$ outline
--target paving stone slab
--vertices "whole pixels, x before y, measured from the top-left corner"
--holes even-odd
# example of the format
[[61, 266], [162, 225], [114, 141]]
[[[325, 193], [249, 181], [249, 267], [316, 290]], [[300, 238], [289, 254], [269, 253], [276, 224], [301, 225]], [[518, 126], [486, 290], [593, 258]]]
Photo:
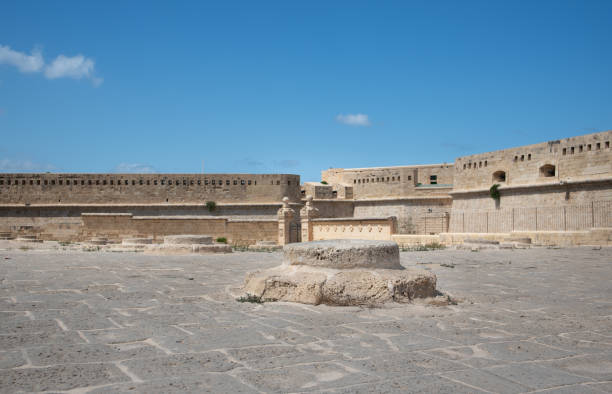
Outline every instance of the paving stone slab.
[[155, 347], [143, 342], [133, 342], [129, 343], [108, 345], [96, 344], [75, 344], [44, 346], [27, 349], [27, 354], [33, 366], [42, 366], [58, 364], [102, 362], [139, 358], [139, 359], [157, 357], [165, 354]]
[[564, 359], [545, 362], [540, 363], [552, 367], [577, 375], [589, 377], [597, 381], [612, 381], [612, 354], [608, 351], [607, 353], [573, 357]]
[[506, 366], [492, 367], [486, 370], [493, 374], [533, 389], [543, 389], [587, 382], [588, 380], [583, 377], [567, 373], [559, 369], [531, 363], [524, 363], [520, 364], [514, 364]]
[[477, 394], [486, 392], [476, 388], [467, 386], [459, 382], [454, 382], [440, 376], [429, 375], [412, 377], [407, 379], [387, 379], [378, 382], [352, 386], [344, 388], [329, 390], [329, 392], [338, 393], [354, 393], [358, 394], [363, 393], [406, 393], [411, 394], [422, 393], [453, 394], [472, 393]]
[[376, 379], [373, 376], [359, 372], [350, 371], [343, 367], [334, 363], [316, 363], [307, 365], [291, 366], [271, 370], [257, 371], [245, 371], [238, 374], [239, 378], [258, 389], [267, 392], [303, 392], [314, 391], [328, 388], [368, 382]]
[[240, 366], [229, 360], [227, 356], [219, 352], [207, 352], [205, 353], [200, 353], [173, 355], [163, 357], [149, 358], [145, 360], [131, 360], [123, 361], [121, 364], [129, 368], [129, 370], [141, 379], [153, 379], [157, 377], [164, 377], [187, 376], [204, 372], [226, 372]]
[[490, 373], [486, 371], [477, 369], [468, 369], [459, 371], [446, 372], [441, 375], [454, 381], [458, 381], [467, 385], [474, 387], [478, 387], [484, 390], [504, 394], [512, 394], [525, 392], [531, 390], [530, 388]]
[[108, 364], [69, 364], [40, 368], [31, 368], [0, 370], [0, 387], [5, 388], [11, 388], [11, 391], [50, 391], [69, 390], [77, 388], [93, 386], [112, 383], [129, 381], [131, 379], [114, 365]]
[[215, 374], [210, 373], [208, 374], [198, 374], [194, 376], [174, 378], [166, 378], [156, 379], [139, 383], [125, 383], [112, 385], [96, 389], [89, 392], [93, 394], [116, 393], [176, 393], [178, 394], [187, 393], [259, 393], [259, 391], [247, 386], [231, 376]]

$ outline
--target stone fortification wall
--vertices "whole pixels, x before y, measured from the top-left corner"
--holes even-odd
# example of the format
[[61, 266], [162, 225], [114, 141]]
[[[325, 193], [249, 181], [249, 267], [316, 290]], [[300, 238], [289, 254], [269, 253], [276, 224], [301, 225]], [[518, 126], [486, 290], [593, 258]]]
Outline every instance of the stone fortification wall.
[[[455, 163], [455, 188], [451, 193], [453, 200], [450, 224], [450, 233], [495, 233], [530, 232], [534, 234], [544, 232], [588, 231], [598, 228], [612, 228], [612, 150], [610, 146], [612, 131], [608, 131], [538, 144], [458, 158]], [[490, 196], [489, 189], [492, 184], [499, 184], [500, 200], [495, 200]]]
[[[332, 184], [339, 184], [352, 187], [353, 196], [355, 200], [367, 198], [386, 198], [411, 196], [422, 192], [418, 187], [430, 185], [452, 185], [454, 173], [452, 164], [437, 164], [433, 165], [385, 167], [343, 169], [339, 168], [322, 171], [322, 180]], [[427, 190], [424, 194], [445, 194], [442, 189]]]
[[142, 204], [177, 203], [202, 203], [206, 201], [251, 203], [278, 202], [286, 195], [293, 202], [300, 202], [300, 179], [298, 175], [278, 174], [53, 174], [49, 173], [41, 174], [16, 173], [18, 174], [0, 174], [0, 204], [96, 204], [129, 203]]
[[129, 214], [82, 214], [83, 226], [80, 235], [81, 240], [85, 240], [95, 236], [102, 236], [117, 240], [128, 237], [145, 236], [157, 239], [167, 235], [184, 234], [195, 234], [210, 235], [215, 239], [219, 237], [225, 237], [229, 244], [248, 245], [254, 244], [258, 241], [276, 241], [278, 232], [278, 221], [274, 219], [267, 220], [257, 219], [239, 219], [224, 217], [176, 216], [144, 216], [140, 217]]
[[480, 210], [467, 210], [453, 209], [451, 216], [449, 233], [504, 233], [520, 231], [573, 231], [612, 227], [612, 200], [607, 201], [594, 201], [584, 204], [571, 204], [560, 206], [533, 206]]
[[[237, 220], [276, 220], [277, 211], [282, 205], [281, 203], [257, 204], [243, 204], [219, 203], [214, 211], [210, 212], [205, 204], [145, 204], [141, 205], [131, 204], [100, 205], [58, 204], [54, 205], [44, 204], [37, 205], [5, 206], [0, 205], [0, 231], [6, 231], [18, 234], [34, 234], [44, 239], [69, 241], [77, 239], [83, 225], [81, 214], [86, 213], [130, 214], [137, 217], [170, 216], [195, 216], [203, 218], [228, 217]], [[301, 205], [292, 204], [299, 211]]]
[[378, 217], [395, 216], [397, 219], [397, 233], [402, 234], [435, 234], [448, 231], [448, 224], [451, 207], [451, 201], [450, 197], [437, 197], [432, 198], [415, 198], [393, 199], [362, 201], [355, 201], [354, 208], [354, 218], [371, 217]]
[[503, 185], [531, 185], [536, 184], [599, 179], [612, 176], [612, 150], [610, 144], [612, 140], [612, 131], [602, 132], [531, 145], [456, 158], [454, 169], [454, 191], [487, 189], [493, 184], [497, 183]]

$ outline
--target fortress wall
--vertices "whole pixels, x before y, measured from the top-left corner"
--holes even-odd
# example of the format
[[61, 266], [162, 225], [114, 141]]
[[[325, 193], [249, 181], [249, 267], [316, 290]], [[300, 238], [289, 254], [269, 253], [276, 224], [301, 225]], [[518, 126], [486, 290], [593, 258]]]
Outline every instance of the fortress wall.
[[[602, 132], [531, 145], [456, 158], [455, 164], [454, 185], [455, 190], [471, 190], [489, 188], [492, 184], [497, 183], [504, 185], [526, 185], [542, 183], [557, 183], [563, 180], [579, 180], [604, 178], [612, 175], [612, 131]], [[505, 173], [505, 181], [499, 180], [494, 174], [501, 171]], [[554, 166], [553, 172], [542, 172], [543, 166]]]
[[236, 220], [225, 217], [215, 217], [169, 216], [140, 217], [127, 214], [83, 214], [83, 229], [79, 235], [82, 241], [95, 236], [103, 236], [117, 240], [128, 237], [141, 236], [152, 237], [159, 241], [165, 235], [186, 234], [195, 234], [210, 235], [214, 238], [225, 237], [230, 244], [247, 245], [254, 244], [258, 241], [276, 241], [278, 236], [278, 223], [277, 219], [267, 220], [254, 220], [240, 219]]
[[343, 169], [331, 169], [322, 171], [322, 179], [330, 184], [341, 184], [353, 187], [353, 198], [357, 200], [365, 198], [383, 198], [402, 197], [414, 195], [418, 184], [426, 185], [433, 184], [452, 184], [454, 173], [452, 164], [439, 164], [437, 165], [386, 167]]
[[[313, 206], [319, 210], [319, 217], [324, 218], [339, 218], [354, 217], [354, 202], [345, 200], [313, 200]], [[297, 208], [296, 212], [300, 211]]]
[[397, 234], [434, 234], [447, 231], [448, 225], [448, 219], [451, 209], [451, 198], [424, 198], [422, 199], [406, 199], [363, 201], [355, 201], [354, 212], [354, 218], [371, 217], [384, 217], [393, 216], [397, 218]]
[[253, 202], [280, 202], [285, 195], [295, 202], [300, 202], [300, 179], [298, 175], [278, 174], [48, 174], [0, 174], [0, 204], [97, 204], [128, 203], [145, 204], [174, 203], [203, 203], [207, 201], [248, 203]]
[[[14, 233], [35, 234], [45, 239], [70, 241], [77, 238], [84, 225], [80, 214], [95, 213], [157, 217], [173, 217], [196, 216], [201, 218], [230, 217], [235, 221], [272, 220], [277, 220], [276, 214], [282, 203], [275, 204], [219, 204], [214, 211], [210, 212], [204, 204], [174, 205], [161, 204], [157, 205], [40, 205], [22, 206], [0, 206], [0, 231], [9, 231]], [[292, 204], [293, 208], [298, 211], [302, 205]], [[121, 225], [107, 222], [117, 228], [121, 228]]]

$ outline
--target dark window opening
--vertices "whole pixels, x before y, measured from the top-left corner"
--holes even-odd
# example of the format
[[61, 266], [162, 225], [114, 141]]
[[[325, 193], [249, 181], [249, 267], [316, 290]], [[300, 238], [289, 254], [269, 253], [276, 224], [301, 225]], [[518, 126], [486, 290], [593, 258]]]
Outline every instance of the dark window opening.
[[567, 154], [567, 148], [563, 148], [562, 154], [565, 155]]
[[555, 175], [555, 166], [553, 165], [547, 164], [540, 167], [540, 176], [545, 177], [554, 177]]
[[437, 184], [437, 175], [431, 175], [430, 178], [430, 184]]
[[492, 178], [494, 183], [495, 182], [505, 182], [506, 180], [506, 173], [503, 171], [497, 171], [495, 173], [494, 171]]

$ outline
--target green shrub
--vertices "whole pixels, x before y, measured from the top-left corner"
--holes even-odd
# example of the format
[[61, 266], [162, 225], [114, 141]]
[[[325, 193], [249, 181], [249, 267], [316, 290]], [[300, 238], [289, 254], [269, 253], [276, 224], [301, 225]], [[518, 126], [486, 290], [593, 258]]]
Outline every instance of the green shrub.
[[215, 211], [216, 207], [216, 202], [214, 201], [207, 201], [206, 204], [206, 206], [209, 212]]
[[236, 301], [243, 303], [245, 302], [261, 304], [264, 302], [260, 297], [254, 295], [248, 294], [246, 296], [242, 296], [236, 299]]
[[217, 243], [222, 243], [227, 244], [227, 238], [225, 237], [218, 237], [216, 240]]
[[495, 184], [491, 186], [490, 190], [490, 194], [491, 198], [495, 200], [499, 200], [500, 198], [500, 193], [498, 189], [500, 185], [499, 184]]
[[320, 183], [326, 185], [329, 183], [325, 181], [321, 181]]

